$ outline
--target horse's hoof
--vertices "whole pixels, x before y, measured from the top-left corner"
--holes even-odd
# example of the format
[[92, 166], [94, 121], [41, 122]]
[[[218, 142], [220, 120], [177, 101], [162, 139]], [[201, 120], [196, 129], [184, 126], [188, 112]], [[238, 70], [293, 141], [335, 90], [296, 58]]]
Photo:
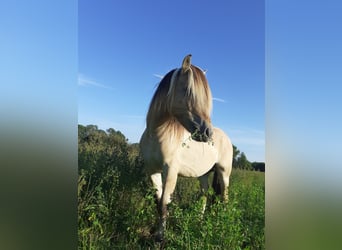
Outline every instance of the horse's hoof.
[[159, 232], [158, 231], [155, 235], [155, 241], [160, 243], [164, 241], [164, 237], [163, 233]]

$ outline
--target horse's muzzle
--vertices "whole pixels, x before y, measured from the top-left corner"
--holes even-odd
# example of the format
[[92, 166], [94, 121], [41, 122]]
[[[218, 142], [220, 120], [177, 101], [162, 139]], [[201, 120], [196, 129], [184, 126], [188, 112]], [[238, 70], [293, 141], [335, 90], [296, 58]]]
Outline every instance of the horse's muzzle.
[[196, 128], [195, 132], [192, 133], [191, 136], [192, 139], [199, 142], [207, 142], [211, 139], [213, 132], [213, 131], [210, 125], [209, 127], [205, 121], [202, 121], [200, 126]]

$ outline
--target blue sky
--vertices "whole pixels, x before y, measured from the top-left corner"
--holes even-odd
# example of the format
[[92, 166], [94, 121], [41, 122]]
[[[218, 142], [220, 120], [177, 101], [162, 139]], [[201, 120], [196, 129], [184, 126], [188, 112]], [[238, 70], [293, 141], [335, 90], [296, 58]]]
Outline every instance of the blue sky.
[[217, 1], [209, 3], [205, 1], [95, 1], [84, 0], [79, 2], [78, 44], [79, 48], [78, 103], [78, 122], [83, 125], [92, 124], [98, 125], [102, 129], [113, 128], [122, 132], [132, 142], [138, 142], [145, 127], [145, 116], [152, 96], [160, 76], [175, 68], [179, 67], [184, 56], [191, 53], [193, 64], [207, 70], [207, 76], [214, 98], [212, 120], [214, 125], [223, 129], [240, 151], [245, 152], [249, 161], [265, 161], [265, 149], [264, 102], [265, 96], [265, 46], [264, 1]]
[[[144, 117], [155, 86], [159, 80], [153, 74], [162, 74], [179, 65], [185, 54], [193, 53], [193, 63], [208, 70], [208, 78], [215, 97], [225, 99], [223, 103], [214, 101], [213, 122], [227, 132], [239, 149], [245, 152], [250, 160], [258, 160], [264, 149], [264, 130], [266, 139], [266, 226], [267, 248], [277, 249], [286, 246], [291, 249], [301, 246], [311, 249], [314, 244], [319, 249], [340, 247], [341, 210], [342, 88], [342, 4], [340, 0], [318, 1], [306, 0], [266, 1], [266, 35], [256, 36], [262, 32], [263, 9], [253, 6], [254, 0], [233, 0], [226, 6], [205, 2], [185, 6], [172, 0], [168, 6], [149, 5], [144, 0], [144, 6], [128, 5], [124, 8], [116, 0], [111, 7], [108, 1], [92, 1], [96, 6], [90, 6], [90, 1], [52, 1], [30, 0], [23, 1], [3, 0], [0, 4], [1, 65], [0, 70], [0, 109], [1, 183], [11, 188], [4, 189], [6, 197], [36, 198], [30, 204], [38, 213], [29, 214], [36, 221], [41, 222], [56, 218], [56, 226], [68, 235], [57, 242], [48, 231], [17, 220], [22, 214], [22, 204], [4, 201], [4, 226], [9, 245], [38, 246], [48, 241], [41, 242], [42, 235], [53, 244], [69, 243], [76, 225], [68, 223], [76, 221], [74, 210], [77, 173], [77, 119], [86, 124], [94, 123], [104, 128], [112, 127], [123, 131], [128, 138], [139, 137], [144, 127]], [[28, 229], [41, 237], [30, 239], [19, 231], [12, 235], [8, 228]], [[264, 54], [263, 43], [266, 47], [266, 85], [262, 83], [263, 64], [258, 61]], [[46, 204], [57, 204], [47, 208], [47, 213], [40, 213]], [[77, 237], [72, 244], [63, 248], [73, 248], [77, 242]], [[265, 98], [265, 131], [264, 126], [264, 94]], [[78, 75], [80, 85], [76, 85]]]

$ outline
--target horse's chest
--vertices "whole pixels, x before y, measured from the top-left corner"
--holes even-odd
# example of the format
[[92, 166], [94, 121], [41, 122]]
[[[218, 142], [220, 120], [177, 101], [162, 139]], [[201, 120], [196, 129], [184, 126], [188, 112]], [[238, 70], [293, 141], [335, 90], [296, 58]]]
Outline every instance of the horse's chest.
[[217, 151], [214, 146], [209, 143], [200, 143], [194, 142], [183, 146], [178, 150], [175, 162], [178, 166], [179, 174], [183, 176], [190, 177], [197, 177], [201, 176], [209, 171], [214, 165], [217, 161], [218, 156]]

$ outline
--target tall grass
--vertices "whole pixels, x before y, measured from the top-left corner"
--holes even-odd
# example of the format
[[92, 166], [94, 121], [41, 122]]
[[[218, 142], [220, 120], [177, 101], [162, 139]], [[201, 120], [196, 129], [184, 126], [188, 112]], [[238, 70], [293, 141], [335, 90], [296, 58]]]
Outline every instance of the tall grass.
[[[195, 179], [180, 179], [175, 192], [174, 199], [169, 208], [170, 214], [166, 234], [165, 249], [264, 249], [264, 173], [241, 170], [233, 170], [229, 192], [229, 201], [227, 205], [217, 202], [208, 207], [205, 214], [201, 216], [202, 203], [200, 197], [198, 183]], [[117, 183], [114, 178], [112, 189], [106, 190], [96, 187], [92, 190], [86, 190], [86, 184], [81, 174], [79, 188], [82, 194], [79, 201], [79, 249], [153, 249], [160, 246], [153, 240], [152, 233], [154, 229], [154, 225], [158, 218], [156, 206], [154, 200], [154, 192], [151, 188], [140, 186], [129, 190], [121, 189], [114, 189]]]
[[[234, 169], [230, 178], [229, 197], [229, 203], [213, 202], [201, 216], [202, 204], [198, 179], [179, 177], [173, 199], [169, 207], [169, 217], [165, 234], [166, 239], [162, 246], [154, 241], [153, 234], [158, 217], [154, 196], [155, 192], [152, 188], [148, 177], [141, 172], [142, 166], [137, 145], [128, 145], [122, 134], [111, 130], [107, 133], [100, 131], [93, 127], [81, 127], [79, 138], [79, 169], [78, 192], [78, 227], [79, 249], [156, 249], [160, 248], [169, 249], [264, 249], [264, 193], [264, 173], [252, 171]], [[211, 189], [208, 195], [212, 195]]]

